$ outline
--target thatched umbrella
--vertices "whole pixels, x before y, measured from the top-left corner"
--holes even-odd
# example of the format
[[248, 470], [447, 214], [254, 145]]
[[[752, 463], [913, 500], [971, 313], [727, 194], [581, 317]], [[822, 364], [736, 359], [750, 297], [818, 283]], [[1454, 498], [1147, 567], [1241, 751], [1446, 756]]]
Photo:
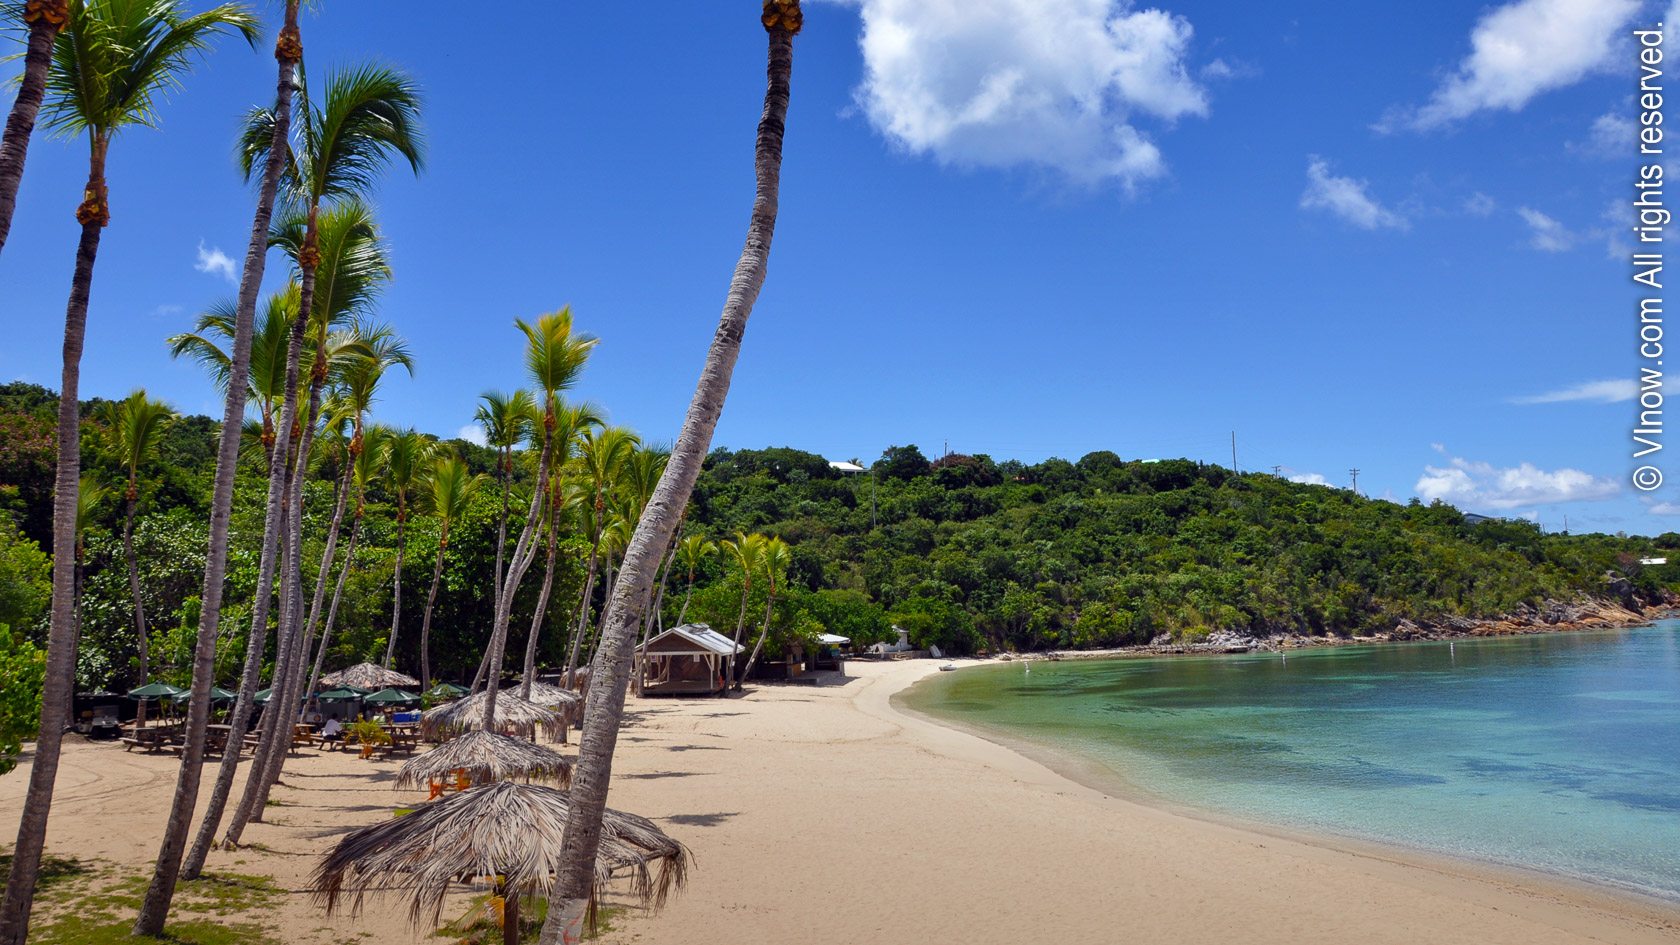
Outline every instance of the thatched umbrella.
[[552, 749], [521, 739], [484, 731], [472, 731], [451, 740], [404, 763], [398, 774], [396, 785], [398, 789], [422, 787], [433, 780], [446, 778], [458, 770], [465, 770], [469, 779], [475, 784], [519, 778], [553, 780], [566, 787], [570, 782], [572, 765], [569, 760]]
[[[517, 896], [522, 893], [547, 894], [561, 861], [562, 836], [570, 811], [568, 794], [552, 788], [498, 781], [423, 806], [410, 814], [352, 832], [341, 839], [319, 864], [311, 884], [315, 895], [330, 913], [347, 901], [352, 913], [361, 910], [367, 892], [398, 891], [409, 898], [409, 918], [417, 927], [426, 919], [436, 926], [446, 894], [454, 883], [480, 876], [496, 876], [509, 895], [504, 921], [517, 929]], [[645, 905], [661, 907], [671, 891], [685, 885], [689, 851], [646, 818], [609, 809], [605, 812], [600, 848], [596, 860], [590, 906], [616, 875], [629, 878], [632, 893]]]
[[373, 663], [365, 662], [321, 677], [318, 682], [324, 688], [352, 686], [369, 692], [391, 687], [415, 687], [419, 685], [419, 681], [413, 677]]
[[460, 734], [470, 729], [501, 731], [510, 728], [518, 734], [532, 738], [539, 728], [552, 740], [564, 732], [565, 719], [561, 713], [519, 698], [512, 692], [498, 693], [493, 722], [486, 726], [484, 717], [487, 693], [481, 692], [470, 697], [434, 707], [421, 713], [421, 735], [429, 740], [438, 740]]

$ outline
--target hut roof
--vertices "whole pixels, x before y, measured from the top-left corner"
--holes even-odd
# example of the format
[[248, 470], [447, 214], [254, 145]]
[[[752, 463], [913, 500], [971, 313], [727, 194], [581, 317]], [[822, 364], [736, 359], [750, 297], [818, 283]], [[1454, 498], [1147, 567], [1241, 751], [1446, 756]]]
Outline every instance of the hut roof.
[[[528, 700], [536, 705], [558, 708], [576, 707], [581, 704], [583, 697], [579, 692], [562, 687], [537, 681], [532, 681]], [[508, 690], [517, 694], [517, 688]]]
[[680, 652], [708, 652], [723, 656], [737, 655], [746, 649], [704, 624], [684, 624], [665, 631], [648, 640], [644, 647], [645, 652], [675, 651]]
[[[457, 880], [500, 874], [508, 885], [546, 895], [561, 864], [562, 837], [570, 812], [568, 794], [551, 788], [503, 781], [489, 784], [424, 805], [412, 813], [346, 834], [318, 865], [311, 884], [316, 897], [331, 912], [347, 900], [351, 912], [359, 911], [368, 892], [390, 890], [408, 897], [410, 921], [419, 926], [426, 919], [435, 925], [447, 892]], [[645, 818], [608, 809], [604, 815], [591, 899], [617, 874], [628, 874], [632, 893], [648, 905], [661, 906], [671, 890], [683, 886], [690, 857], [687, 849]]]
[[342, 670], [322, 676], [318, 682], [322, 687], [329, 688], [344, 686], [351, 686], [368, 691], [373, 691], [390, 687], [413, 687], [418, 685], [419, 681], [413, 677], [373, 663], [365, 662]]
[[[497, 697], [495, 718], [490, 728], [498, 731], [510, 727], [520, 734], [530, 736], [540, 729], [550, 738], [558, 738], [566, 721], [561, 713], [519, 698], [515, 692], [500, 692]], [[486, 692], [428, 709], [421, 716], [421, 732], [424, 737], [435, 740], [463, 733], [471, 729], [483, 729]]]
[[422, 787], [432, 780], [448, 778], [454, 771], [464, 769], [475, 784], [519, 778], [555, 780], [563, 786], [570, 784], [572, 765], [568, 759], [551, 749], [528, 741], [490, 732], [472, 731], [453, 739], [406, 762], [399, 771], [396, 783], [398, 789]]

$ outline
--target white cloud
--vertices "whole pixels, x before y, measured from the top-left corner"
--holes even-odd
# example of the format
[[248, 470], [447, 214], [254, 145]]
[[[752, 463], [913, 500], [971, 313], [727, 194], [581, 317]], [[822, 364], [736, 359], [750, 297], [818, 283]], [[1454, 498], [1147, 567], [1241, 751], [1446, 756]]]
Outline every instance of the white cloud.
[[1289, 476], [1289, 481], [1296, 483], [1324, 486], [1329, 486], [1330, 484], [1322, 474], [1316, 473], [1297, 473]]
[[1632, 154], [1636, 145], [1637, 125], [1632, 116], [1613, 112], [1608, 112], [1596, 118], [1590, 127], [1586, 138], [1581, 141], [1568, 143], [1567, 148], [1572, 152], [1589, 156], [1614, 157]]
[[220, 274], [230, 282], [236, 282], [236, 267], [234, 261], [218, 248], [207, 248], [201, 239], [197, 248], [197, 260], [194, 266], [195, 270], [204, 273]]
[[1680, 503], [1668, 501], [1653, 503], [1646, 508], [1650, 514], [1666, 516], [1680, 515]]
[[1027, 167], [1053, 170], [1082, 185], [1117, 180], [1127, 187], [1165, 173], [1165, 162], [1157, 145], [1133, 123], [1139, 114], [1167, 120], [1208, 113], [1207, 93], [1191, 76], [1185, 59], [1193, 29], [1187, 20], [1158, 9], [1134, 9], [1130, 0], [952, 0], [860, 0], [865, 76], [854, 97], [872, 124], [894, 144], [948, 164], [996, 168]]
[[176, 304], [166, 303], [155, 306], [149, 314], [155, 318], [172, 318], [182, 314], [186, 311], [183, 306]]
[[480, 446], [486, 445], [486, 437], [483, 429], [478, 424], [467, 424], [459, 428], [457, 432], [458, 438]]
[[1547, 471], [1524, 462], [1514, 467], [1496, 467], [1488, 463], [1450, 457], [1446, 466], [1426, 466], [1414, 489], [1423, 501], [1442, 500], [1469, 510], [1508, 510], [1521, 506], [1538, 506], [1564, 502], [1608, 499], [1620, 493], [1621, 487], [1615, 480], [1595, 476], [1580, 470], [1569, 468]]
[[1465, 200], [1463, 206], [1464, 211], [1472, 216], [1485, 217], [1491, 214], [1496, 209], [1497, 204], [1494, 198], [1478, 191]]
[[1639, 12], [1642, 0], [1516, 0], [1483, 15], [1470, 34], [1471, 52], [1441, 84], [1426, 105], [1393, 113], [1377, 126], [1382, 132], [1401, 127], [1423, 130], [1448, 124], [1484, 110], [1518, 111], [1539, 94], [1568, 86], [1608, 65], [1623, 27]]
[[1380, 228], [1408, 229], [1409, 224], [1403, 217], [1385, 207], [1368, 194], [1368, 182], [1348, 177], [1337, 177], [1331, 173], [1328, 162], [1317, 156], [1309, 156], [1307, 173], [1308, 184], [1300, 200], [1300, 207], [1307, 209], [1322, 209], [1362, 229], [1373, 230]]
[[1637, 394], [1637, 382], [1632, 379], [1611, 379], [1585, 382], [1571, 386], [1535, 395], [1513, 397], [1510, 402], [1525, 405], [1571, 402], [1615, 403], [1633, 400]]
[[1520, 207], [1516, 212], [1530, 228], [1530, 245], [1540, 251], [1558, 253], [1568, 251], [1575, 243], [1578, 238], [1558, 221], [1541, 212], [1528, 207]]

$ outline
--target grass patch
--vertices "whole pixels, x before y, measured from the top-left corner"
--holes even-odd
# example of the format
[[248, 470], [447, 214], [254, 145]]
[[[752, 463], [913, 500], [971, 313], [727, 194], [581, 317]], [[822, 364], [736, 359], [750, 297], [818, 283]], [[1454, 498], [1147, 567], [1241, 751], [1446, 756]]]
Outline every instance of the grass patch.
[[[136, 939], [130, 934], [151, 877], [122, 871], [109, 862], [43, 857], [30, 936], [31, 945], [134, 945]], [[178, 884], [173, 911], [176, 918], [157, 941], [179, 945], [282, 945], [264, 926], [250, 921], [226, 922], [227, 917], [249, 918], [269, 910], [286, 893], [266, 877], [234, 873], [207, 873], [199, 879]], [[0, 863], [9, 873], [10, 857], [2, 857]]]
[[[433, 933], [434, 937], [453, 939], [463, 945], [501, 945], [503, 937], [492, 895], [488, 893], [472, 899], [469, 909], [462, 917]], [[547, 901], [540, 898], [520, 899], [520, 945], [531, 945], [539, 940], [541, 928], [547, 916]], [[613, 921], [626, 910], [616, 907], [602, 907], [597, 910], [597, 924], [593, 930], [585, 929], [583, 941], [590, 941], [613, 930]]]
[[[31, 941], [40, 945], [131, 945], [139, 940], [131, 935], [134, 919], [132, 915], [117, 917], [100, 913], [88, 915], [78, 914], [68, 915], [42, 928], [31, 929]], [[208, 920], [195, 919], [174, 922], [166, 930], [164, 935], [151, 941], [181, 945], [280, 945], [279, 941], [258, 925], [248, 923], [226, 924]]]
[[[43, 895], [55, 886], [89, 873], [93, 868], [91, 864], [72, 858], [59, 857], [48, 854], [43, 854], [37, 873], [36, 895]], [[13, 857], [10, 853], [0, 854], [0, 884], [9, 879]]]

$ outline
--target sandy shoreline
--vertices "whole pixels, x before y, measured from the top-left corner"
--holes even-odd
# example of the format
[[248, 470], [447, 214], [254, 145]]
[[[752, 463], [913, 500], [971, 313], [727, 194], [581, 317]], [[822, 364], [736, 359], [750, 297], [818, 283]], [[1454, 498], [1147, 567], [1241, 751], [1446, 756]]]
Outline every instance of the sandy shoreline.
[[[1226, 943], [1637, 943], [1680, 942], [1680, 907], [1494, 868], [1234, 825], [1105, 794], [996, 743], [897, 709], [891, 696], [938, 669], [936, 661], [851, 664], [845, 685], [759, 688], [733, 699], [631, 700], [615, 766], [611, 805], [650, 816], [695, 852], [690, 885], [659, 915], [624, 915], [603, 942], [956, 942], [960, 941]], [[423, 795], [390, 789], [397, 762], [364, 762], [350, 754], [305, 754], [292, 762], [269, 821], [247, 835], [262, 848], [215, 854], [210, 868], [270, 875], [284, 890], [301, 891], [315, 860], [342, 832], [380, 819]], [[148, 869], [174, 781], [174, 759], [67, 741], [48, 852], [109, 860], [139, 875]], [[261, 917], [287, 943], [440, 941], [410, 927], [397, 905], [378, 902], [362, 917], [328, 916], [298, 891]], [[27, 772], [0, 777], [0, 828], [13, 831]]]

